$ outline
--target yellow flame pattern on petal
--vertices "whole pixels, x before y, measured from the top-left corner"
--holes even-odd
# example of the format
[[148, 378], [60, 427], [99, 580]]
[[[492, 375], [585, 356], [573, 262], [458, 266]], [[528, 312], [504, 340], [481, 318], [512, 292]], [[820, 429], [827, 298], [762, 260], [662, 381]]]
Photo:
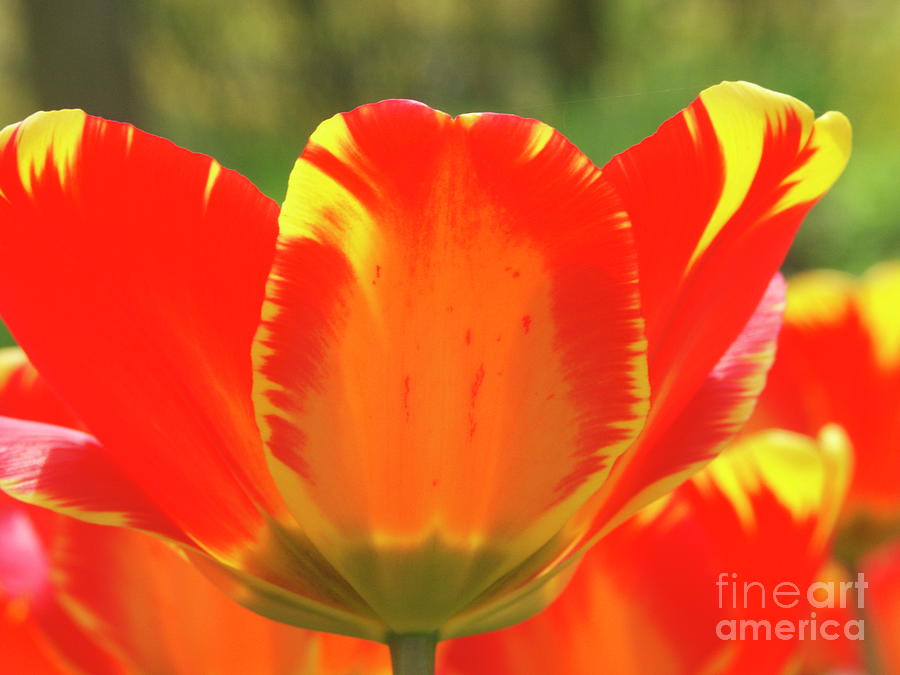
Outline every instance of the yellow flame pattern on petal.
[[14, 135], [19, 172], [25, 192], [31, 193], [33, 180], [41, 177], [46, 169], [48, 162], [56, 168], [61, 182], [65, 183], [73, 165], [81, 142], [86, 116], [83, 111], [75, 109], [46, 112], [39, 112], [30, 116], [20, 123], [6, 127], [0, 134], [0, 146], [5, 146]]

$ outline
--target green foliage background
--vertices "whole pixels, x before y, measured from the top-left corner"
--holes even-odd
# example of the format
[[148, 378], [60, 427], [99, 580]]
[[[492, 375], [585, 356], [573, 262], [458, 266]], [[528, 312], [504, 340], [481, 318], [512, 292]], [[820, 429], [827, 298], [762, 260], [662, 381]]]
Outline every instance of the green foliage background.
[[370, 101], [394, 97], [416, 98], [454, 114], [476, 110], [509, 112], [543, 119], [560, 129], [598, 164], [652, 132], [659, 123], [688, 103], [704, 87], [725, 79], [743, 79], [798, 96], [819, 112], [836, 108], [849, 116], [855, 129], [854, 157], [840, 182], [812, 213], [786, 263], [786, 271], [823, 266], [859, 272], [875, 261], [900, 254], [900, 67], [900, 5], [894, 0], [529, 0], [253, 0], [0, 0], [0, 127], [40, 109], [78, 106], [94, 114], [129, 121], [189, 148], [210, 154], [246, 175], [275, 200], [281, 200], [292, 163], [317, 123], [330, 115]]

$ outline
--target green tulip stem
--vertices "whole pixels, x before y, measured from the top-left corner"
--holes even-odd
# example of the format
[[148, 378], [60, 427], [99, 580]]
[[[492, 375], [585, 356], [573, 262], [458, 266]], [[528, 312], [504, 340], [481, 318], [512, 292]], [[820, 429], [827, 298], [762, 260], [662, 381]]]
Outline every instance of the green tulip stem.
[[434, 675], [435, 669], [435, 654], [437, 643], [436, 635], [427, 635], [415, 634], [413, 635], [395, 635], [388, 640], [388, 645], [390, 649], [393, 673], [395, 675]]

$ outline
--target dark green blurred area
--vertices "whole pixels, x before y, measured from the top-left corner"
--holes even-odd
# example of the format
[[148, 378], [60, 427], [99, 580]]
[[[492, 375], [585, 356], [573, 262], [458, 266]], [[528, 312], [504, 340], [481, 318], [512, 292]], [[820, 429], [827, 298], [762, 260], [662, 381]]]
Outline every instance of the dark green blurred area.
[[893, 0], [556, 0], [495, 0], [491, 2], [436, 0], [147, 0], [0, 0], [0, 127], [42, 108], [81, 107], [93, 114], [132, 122], [189, 148], [210, 154], [253, 180], [266, 193], [280, 202], [293, 161], [318, 121], [363, 103], [391, 97], [416, 98], [451, 113], [491, 110], [540, 118], [561, 130], [598, 164], [652, 132], [661, 122], [691, 101], [702, 88], [725, 79], [744, 79], [794, 95], [821, 113], [831, 108], [844, 112], [854, 125], [854, 155], [842, 179], [810, 215], [787, 262], [786, 271], [828, 266], [858, 273], [877, 260], [900, 255], [900, 4]]

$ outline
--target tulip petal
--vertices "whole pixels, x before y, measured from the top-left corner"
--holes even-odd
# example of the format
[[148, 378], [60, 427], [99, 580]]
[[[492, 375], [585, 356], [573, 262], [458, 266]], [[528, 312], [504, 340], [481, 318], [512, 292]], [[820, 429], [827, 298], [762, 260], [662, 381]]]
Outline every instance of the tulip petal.
[[87, 522], [144, 529], [172, 539], [184, 541], [184, 535], [162, 515], [140, 490], [109, 462], [95, 439], [84, 432], [43, 423], [0, 417], [0, 489], [19, 500], [54, 510]]
[[816, 121], [810, 108], [793, 98], [746, 83], [724, 83], [706, 90], [685, 111], [666, 122], [653, 136], [610, 161], [603, 172], [621, 196], [632, 219], [640, 263], [642, 308], [647, 324], [651, 411], [642, 435], [631, 451], [620, 457], [597, 502], [604, 502], [590, 533], [609, 528], [677, 484], [710, 459], [747, 418], [772, 359], [780, 309], [771, 282], [805, 213], [841, 173], [849, 155], [850, 127], [840, 113], [828, 113]]
[[779, 266], [804, 215], [839, 176], [850, 154], [849, 122], [839, 113], [830, 112], [815, 120], [808, 106], [791, 97], [743, 82], [722, 84], [705, 90], [688, 108], [662, 125], [654, 135], [608, 162], [603, 173], [621, 196], [633, 224], [640, 263], [642, 308], [647, 324], [650, 376], [655, 405], [663, 398], [677, 409], [692, 393], [742, 329]]
[[[406, 598], [422, 595], [416, 584], [435, 590], [434, 582], [395, 572], [397, 563], [446, 580], [433, 602], [460, 605], [501, 571], [541, 545], [603, 480], [611, 464], [642, 426], [647, 397], [643, 338], [629, 225], [617, 200], [596, 168], [557, 132], [537, 122], [504, 115], [469, 115], [454, 119], [413, 101], [386, 101], [339, 115], [320, 126], [295, 166], [280, 221], [281, 235], [255, 351], [257, 415], [281, 492], [319, 547], [357, 588], [401, 587]], [[370, 551], [393, 550], [407, 558], [382, 567]], [[391, 616], [390, 598], [366, 598], [382, 616]], [[391, 583], [357, 582], [381, 574]], [[414, 546], [426, 559], [412, 561]]]
[[267, 472], [252, 413], [249, 352], [274, 247], [277, 208], [242, 177], [205, 156], [194, 154], [125, 124], [110, 122], [72, 110], [37, 114], [0, 132], [0, 313], [35, 366], [98, 439], [111, 471], [143, 487], [148, 497], [195, 538], [224, 555], [255, 535], [262, 522], [257, 505], [276, 509], [277, 493]]

